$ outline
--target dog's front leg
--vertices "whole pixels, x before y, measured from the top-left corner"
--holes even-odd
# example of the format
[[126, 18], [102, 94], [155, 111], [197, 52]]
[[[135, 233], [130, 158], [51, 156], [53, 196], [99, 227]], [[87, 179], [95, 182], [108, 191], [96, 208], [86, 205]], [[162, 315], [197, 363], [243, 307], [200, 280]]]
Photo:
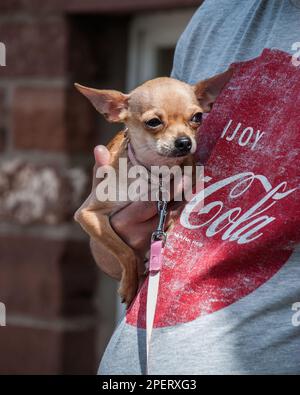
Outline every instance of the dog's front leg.
[[94, 209], [84, 208], [76, 212], [75, 218], [89, 235], [94, 239], [101, 243], [107, 251], [117, 259], [122, 269], [122, 276], [119, 289], [119, 293], [122, 300], [128, 306], [129, 306], [136, 294], [138, 287], [138, 269], [137, 258], [133, 250], [115, 233], [110, 224], [106, 209], [98, 209], [96, 212]]

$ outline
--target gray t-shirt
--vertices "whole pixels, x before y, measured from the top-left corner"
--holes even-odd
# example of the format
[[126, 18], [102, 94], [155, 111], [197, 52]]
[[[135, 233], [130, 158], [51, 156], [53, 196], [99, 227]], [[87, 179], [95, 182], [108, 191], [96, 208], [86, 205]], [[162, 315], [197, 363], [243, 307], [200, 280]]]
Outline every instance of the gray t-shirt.
[[[163, 310], [170, 321], [157, 320], [158, 324], [153, 332], [148, 370], [149, 374], [274, 374], [279, 373], [300, 374], [300, 250], [297, 246], [294, 251], [280, 268], [258, 287], [223, 308], [219, 307], [218, 295], [213, 287], [207, 288], [202, 296], [201, 314], [195, 317], [194, 311], [189, 311], [187, 315], [193, 319], [180, 316], [184, 311], [179, 307], [189, 304], [184, 299], [174, 300], [175, 310]], [[173, 76], [190, 83], [206, 78], [224, 70], [232, 63], [247, 60], [259, 56], [264, 48], [277, 48], [291, 53], [293, 42], [300, 42], [300, 2], [285, 0], [207, 0], [197, 11], [178, 42], [174, 63]], [[142, 325], [135, 324], [132, 317], [140, 312], [145, 313], [140, 305], [120, 322], [109, 343], [100, 365], [99, 374], [145, 374], [145, 330]], [[195, 261], [192, 244], [189, 249], [174, 251], [179, 256], [189, 255], [190, 266], [186, 266], [186, 271], [190, 271]], [[237, 290], [242, 296], [244, 288], [250, 287], [251, 276], [247, 276], [242, 272], [237, 281], [243, 289]], [[249, 249], [245, 258], [244, 246], [240, 245], [241, 259], [256, 260], [259, 255], [257, 251]], [[208, 271], [205, 276], [212, 276], [211, 285], [222, 273], [222, 255], [220, 254], [220, 269]], [[224, 297], [230, 294], [232, 289], [223, 289]], [[195, 298], [195, 289], [189, 288], [191, 298]], [[172, 269], [170, 258], [166, 260], [166, 265]], [[168, 291], [168, 287], [163, 287], [161, 292]], [[165, 295], [161, 294], [161, 299], [163, 304]], [[179, 245], [184, 246], [184, 237]], [[299, 215], [299, 211], [295, 210], [295, 216]], [[178, 289], [182, 285], [178, 279]], [[261, 270], [265, 270], [262, 261]], [[233, 280], [231, 288], [236, 286]], [[210, 301], [206, 307], [204, 301]], [[196, 313], [199, 306], [194, 306]], [[199, 293], [204, 291], [199, 287]], [[196, 237], [192, 242], [197, 243]]]

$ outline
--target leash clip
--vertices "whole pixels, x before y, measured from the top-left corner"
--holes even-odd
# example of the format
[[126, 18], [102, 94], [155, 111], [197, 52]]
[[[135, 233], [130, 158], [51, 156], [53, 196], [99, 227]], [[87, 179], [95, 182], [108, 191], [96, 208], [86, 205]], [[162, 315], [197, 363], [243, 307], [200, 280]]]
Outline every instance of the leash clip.
[[162, 255], [167, 236], [166, 232], [164, 230], [167, 213], [167, 202], [165, 201], [159, 200], [157, 204], [158, 215], [159, 217], [159, 221], [158, 225], [156, 229], [152, 234], [151, 238], [150, 261], [149, 267], [150, 273], [160, 271], [161, 266], [162, 262]]
[[160, 241], [162, 241], [164, 246], [166, 239], [167, 235], [165, 231], [164, 233], [165, 222], [167, 214], [167, 202], [165, 201], [159, 200], [157, 203], [157, 207], [159, 218], [159, 222], [156, 230], [152, 233], [151, 242]]

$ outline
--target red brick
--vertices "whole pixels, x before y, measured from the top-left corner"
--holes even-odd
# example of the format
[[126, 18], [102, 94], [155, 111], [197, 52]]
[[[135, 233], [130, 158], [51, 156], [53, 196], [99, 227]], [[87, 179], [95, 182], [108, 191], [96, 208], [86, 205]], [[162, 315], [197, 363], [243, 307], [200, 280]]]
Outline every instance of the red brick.
[[3, 90], [1, 90], [0, 93], [0, 152], [4, 150], [5, 149], [6, 141], [6, 113], [5, 98], [5, 94]]
[[0, 9], [2, 13], [7, 12], [5, 11], [10, 11], [17, 8], [20, 5], [21, 1], [22, 0], [2, 0], [0, 4]]
[[88, 152], [92, 158], [93, 147], [98, 144], [97, 137], [97, 120], [101, 117], [94, 108], [73, 86], [66, 91], [66, 111], [67, 143], [66, 150], [73, 153], [80, 152]]
[[8, 77], [8, 78], [25, 77], [59, 77], [64, 76], [67, 55], [66, 49], [67, 34], [64, 17], [54, 17], [48, 19], [41, 17], [22, 21], [11, 21], [6, 19], [0, 22], [0, 36], [1, 40], [6, 46], [6, 67], [1, 67], [1, 78]]
[[59, 0], [42, 0], [44, 1], [38, 0], [1, 0], [0, 6], [0, 10], [2, 13], [7, 12], [12, 12], [25, 11], [33, 13], [46, 13], [50, 11], [61, 10], [63, 9], [63, 4], [66, 0], [63, 1]]
[[97, 143], [96, 135], [97, 117], [101, 118], [87, 100], [80, 95], [74, 87], [67, 89], [50, 87], [46, 88], [38, 87], [19, 87], [14, 92], [12, 112], [13, 122], [13, 144], [16, 149], [75, 152], [92, 152], [93, 148]]
[[31, 316], [46, 318], [65, 316], [77, 316], [83, 314], [92, 314], [94, 310], [93, 300], [98, 271], [90, 253], [88, 243], [78, 241], [59, 241], [30, 237], [18, 237], [0, 236], [0, 302], [5, 303], [8, 314], [27, 314]]
[[5, 142], [6, 140], [5, 135], [5, 131], [4, 129], [0, 127], [0, 152], [4, 151], [5, 147]]
[[15, 148], [22, 149], [36, 149], [54, 151], [61, 151], [67, 148], [67, 131], [65, 119], [65, 94], [63, 88], [45, 88], [39, 87], [35, 88], [19, 87], [14, 93], [12, 113], [13, 111], [13, 140]]
[[53, 330], [22, 326], [9, 325], [6, 327], [0, 327], [0, 374], [95, 374], [97, 367], [97, 362], [95, 352], [95, 329], [85, 329], [74, 331]]

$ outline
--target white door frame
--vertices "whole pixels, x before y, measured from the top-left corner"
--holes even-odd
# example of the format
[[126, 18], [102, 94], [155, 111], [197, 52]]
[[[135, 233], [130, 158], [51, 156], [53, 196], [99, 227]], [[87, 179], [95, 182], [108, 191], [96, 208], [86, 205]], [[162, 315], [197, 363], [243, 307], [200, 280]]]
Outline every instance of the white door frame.
[[127, 72], [127, 91], [131, 90], [141, 83], [155, 76], [156, 66], [156, 50], [160, 47], [175, 47], [177, 41], [195, 11], [195, 8], [189, 8], [187, 9], [141, 15], [137, 16], [132, 22], [129, 39], [129, 52]]

